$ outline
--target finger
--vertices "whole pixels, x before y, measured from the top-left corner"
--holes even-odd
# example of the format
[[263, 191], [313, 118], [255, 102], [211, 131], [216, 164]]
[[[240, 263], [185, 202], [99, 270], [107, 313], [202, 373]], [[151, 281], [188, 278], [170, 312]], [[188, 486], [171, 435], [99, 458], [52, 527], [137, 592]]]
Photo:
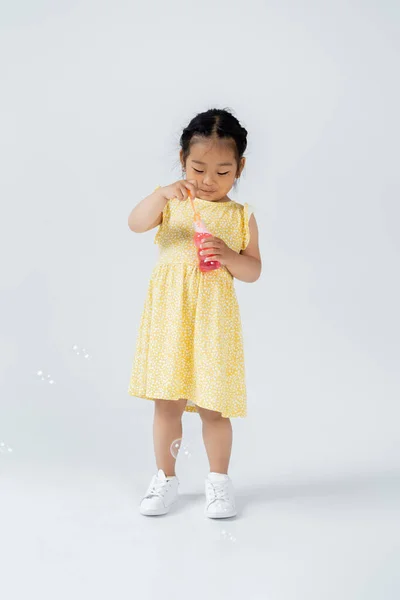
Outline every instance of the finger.
[[187, 188], [190, 192], [192, 196], [192, 198], [195, 198], [197, 194], [197, 184], [196, 180], [187, 180], [185, 183]]
[[200, 250], [200, 254], [210, 254], [208, 253], [216, 251], [219, 249], [215, 247], [212, 247], [208, 246], [208, 247], [203, 248]]
[[214, 256], [217, 254], [219, 254], [218, 250], [212, 249], [212, 248], [209, 250], [203, 250], [200, 252], [200, 256]]
[[180, 200], [185, 200], [187, 196], [187, 192], [186, 188], [182, 185], [178, 185], [177, 192], [177, 198]]
[[222, 256], [217, 254], [210, 257], [205, 258], [204, 261], [204, 262], [217, 261], [221, 262], [222, 260]]
[[218, 247], [221, 245], [219, 240], [215, 238], [206, 238], [208, 239], [203, 242], [202, 243], [200, 247], [202, 248], [205, 247]]
[[194, 198], [196, 194], [192, 185], [188, 185], [186, 181], [185, 181], [183, 186], [182, 187], [182, 192], [183, 198], [181, 199], [185, 200], [189, 199], [189, 194], [191, 194], [193, 198]]

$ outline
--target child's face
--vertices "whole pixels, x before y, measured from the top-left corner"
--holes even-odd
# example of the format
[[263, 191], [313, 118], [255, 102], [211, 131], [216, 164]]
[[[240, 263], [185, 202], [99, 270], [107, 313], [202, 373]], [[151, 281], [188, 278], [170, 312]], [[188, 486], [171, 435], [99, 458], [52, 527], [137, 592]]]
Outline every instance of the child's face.
[[245, 162], [245, 158], [242, 158], [238, 167], [232, 145], [235, 143], [217, 139], [208, 139], [194, 138], [191, 144], [190, 153], [186, 161], [186, 172], [188, 180], [196, 180], [198, 188], [197, 197], [211, 201], [217, 201], [223, 199], [231, 189], [234, 183], [236, 177], [239, 177]]

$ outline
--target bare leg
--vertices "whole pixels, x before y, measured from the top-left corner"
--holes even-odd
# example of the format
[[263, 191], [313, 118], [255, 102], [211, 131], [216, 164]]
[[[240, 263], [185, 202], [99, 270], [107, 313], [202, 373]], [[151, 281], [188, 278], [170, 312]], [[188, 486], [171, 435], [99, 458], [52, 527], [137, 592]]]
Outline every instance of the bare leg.
[[176, 460], [172, 455], [170, 451], [171, 444], [174, 440], [182, 438], [182, 417], [187, 401], [183, 399], [177, 401], [156, 399], [155, 404], [153, 431], [154, 447], [157, 469], [162, 469], [167, 477], [175, 476], [175, 464]]
[[210, 466], [210, 472], [214, 472], [227, 474], [230, 458], [232, 446], [232, 426], [229, 418], [222, 417], [221, 413], [198, 407], [197, 406], [202, 422], [202, 430], [203, 438]]

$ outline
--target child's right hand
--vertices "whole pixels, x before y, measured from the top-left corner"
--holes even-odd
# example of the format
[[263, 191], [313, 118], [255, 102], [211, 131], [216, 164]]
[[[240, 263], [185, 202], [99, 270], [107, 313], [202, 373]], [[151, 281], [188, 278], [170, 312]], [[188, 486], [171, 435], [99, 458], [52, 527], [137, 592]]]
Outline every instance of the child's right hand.
[[193, 199], [197, 194], [197, 184], [196, 180], [179, 180], [179, 181], [164, 187], [161, 190], [165, 197], [169, 200], [175, 198], [179, 200], [187, 200], [189, 196], [189, 191]]

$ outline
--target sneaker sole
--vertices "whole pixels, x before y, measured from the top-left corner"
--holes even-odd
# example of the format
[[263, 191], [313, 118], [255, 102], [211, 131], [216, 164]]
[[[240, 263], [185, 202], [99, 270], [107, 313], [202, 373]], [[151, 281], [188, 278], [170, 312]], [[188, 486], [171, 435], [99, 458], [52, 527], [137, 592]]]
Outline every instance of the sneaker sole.
[[139, 513], [145, 516], [155, 516], [167, 514], [171, 508], [172, 507], [177, 503], [177, 500], [176, 500], [167, 507], [163, 509], [152, 509], [154, 510], [148, 509], [149, 510], [143, 509], [139, 506]]
[[234, 509], [229, 512], [219, 513], [208, 513], [206, 509], [204, 512], [205, 516], [207, 516], [209, 518], [213, 518], [217, 519], [222, 518], [227, 518], [232, 517], [237, 515], [237, 513], [236, 509]]
[[155, 516], [162, 515], [168, 513], [169, 509], [165, 509], [164, 511], [156, 510], [149, 510], [139, 509], [141, 514], [145, 516]]

